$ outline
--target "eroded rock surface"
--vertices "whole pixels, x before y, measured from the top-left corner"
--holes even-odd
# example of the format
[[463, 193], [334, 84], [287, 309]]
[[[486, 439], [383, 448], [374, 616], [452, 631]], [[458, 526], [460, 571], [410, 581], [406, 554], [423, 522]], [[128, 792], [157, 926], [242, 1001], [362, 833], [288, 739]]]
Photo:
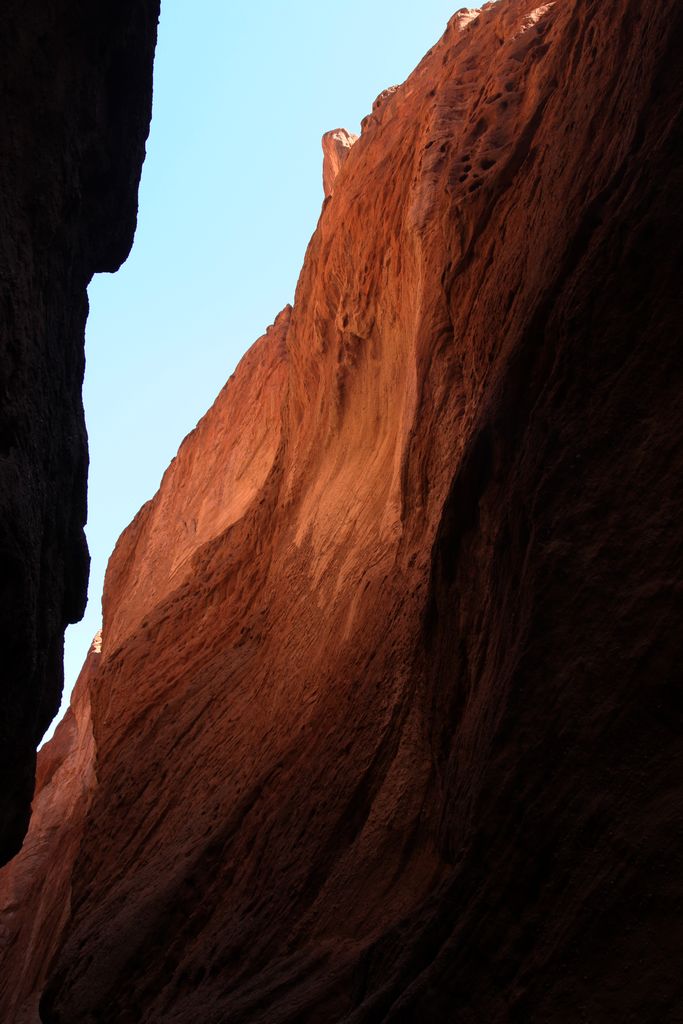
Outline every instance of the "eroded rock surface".
[[353, 145], [357, 141], [358, 136], [342, 128], [325, 133], [322, 138], [323, 158], [323, 186], [325, 198], [332, 194], [334, 182]]
[[[681, 370], [681, 150], [683, 14], [677, 0], [560, 0], [552, 5], [505, 0], [476, 12], [461, 12], [412, 75], [374, 110], [324, 209], [307, 253], [294, 303], [251, 351], [170, 468], [158, 493], [119, 540], [107, 576], [103, 647], [89, 685], [97, 774], [70, 879], [70, 906], [40, 1004], [43, 1023], [248, 1024], [513, 1022], [671, 1024], [681, 1017], [681, 763], [677, 695], [680, 672]], [[23, 950], [28, 963], [43, 952], [32, 937]]]
[[[30, 830], [20, 854], [0, 873], [0, 1004], [3, 1008], [3, 1019], [14, 1024], [34, 1024], [38, 1019], [38, 1003], [53, 955], [58, 949], [63, 927], [70, 916], [71, 876], [95, 782], [95, 751], [90, 708], [90, 685], [96, 674], [102, 638], [98, 635], [95, 639], [73, 692], [70, 706], [51, 740], [40, 750]], [[26, 958], [26, 948], [32, 949], [32, 957]]]
[[0, 142], [0, 320], [3, 338], [0, 359], [0, 646], [3, 662], [0, 689], [0, 864], [18, 850], [28, 824], [37, 745], [59, 706], [61, 696], [63, 636], [66, 624], [80, 620], [85, 603], [89, 560], [83, 529], [86, 518], [87, 442], [81, 398], [87, 306], [86, 288], [94, 272], [115, 271], [131, 249], [137, 210], [137, 190], [151, 114], [152, 68], [159, 0], [106, 0], [80, 5], [69, 0], [7, 0], [3, 3], [0, 90], [3, 126]]

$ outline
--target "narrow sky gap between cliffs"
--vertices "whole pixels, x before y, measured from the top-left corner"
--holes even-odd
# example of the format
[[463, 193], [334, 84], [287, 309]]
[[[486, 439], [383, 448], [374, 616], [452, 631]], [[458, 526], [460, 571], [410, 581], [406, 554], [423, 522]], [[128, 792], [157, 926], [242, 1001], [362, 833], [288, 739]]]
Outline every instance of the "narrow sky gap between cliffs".
[[[447, 0], [431, 0], [420, 6], [379, 0], [368, 7], [357, 0], [332, 10], [305, 2], [285, 8], [274, 1], [233, 8], [214, 0], [192, 5], [162, 4], [154, 83], [154, 112], [140, 192], [138, 229], [130, 258], [116, 275], [98, 275], [91, 284], [84, 397], [90, 449], [88, 537], [92, 561], [88, 605], [84, 619], [66, 632], [63, 710], [101, 618], [100, 599], [105, 566], [118, 536], [155, 489], [180, 442], [203, 415], [245, 351], [292, 297], [306, 247], [320, 212], [323, 197], [321, 135], [341, 126], [357, 132], [375, 97], [385, 88], [404, 79], [444, 30], [455, 6]], [[43, 739], [53, 734], [61, 712]]]

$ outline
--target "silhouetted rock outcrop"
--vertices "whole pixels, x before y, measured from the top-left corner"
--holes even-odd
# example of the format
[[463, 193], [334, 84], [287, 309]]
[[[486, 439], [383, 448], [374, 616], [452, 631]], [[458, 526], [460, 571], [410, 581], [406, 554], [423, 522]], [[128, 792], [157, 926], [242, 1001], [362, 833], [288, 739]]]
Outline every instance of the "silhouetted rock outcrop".
[[[116, 547], [107, 576], [102, 650], [73, 714], [91, 714], [97, 779], [90, 787], [58, 945], [40, 1004], [43, 1024], [191, 1024], [531, 1022], [672, 1024], [681, 1017], [681, 763], [677, 697], [682, 657], [680, 553], [681, 489], [681, 148], [683, 14], [677, 0], [563, 0], [537, 8], [523, 0], [502, 0], [477, 12], [460, 12], [414, 73], [377, 105], [340, 171], [306, 255], [294, 303], [248, 354]], [[21, 947], [26, 971], [45, 948], [32, 938]], [[14, 995], [15, 1005], [34, 1005], [36, 984]]]
[[80, 620], [85, 605], [89, 560], [83, 529], [86, 517], [87, 442], [81, 397], [88, 284], [94, 272], [115, 271], [130, 251], [136, 221], [138, 185], [151, 113], [152, 68], [159, 0], [99, 0], [91, 4], [60, 0], [7, 0], [3, 3], [0, 87], [3, 127], [0, 142], [0, 324], [3, 336], [0, 363], [0, 638], [3, 663], [0, 690], [0, 864], [18, 851], [27, 826], [34, 781], [36, 747], [59, 706], [63, 679], [63, 636], [66, 624]]

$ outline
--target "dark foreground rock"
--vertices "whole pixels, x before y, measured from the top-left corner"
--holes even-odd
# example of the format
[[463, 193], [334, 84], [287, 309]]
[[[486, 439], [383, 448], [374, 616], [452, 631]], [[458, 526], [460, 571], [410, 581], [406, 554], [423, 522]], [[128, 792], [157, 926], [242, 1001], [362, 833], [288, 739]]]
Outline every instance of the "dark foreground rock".
[[0, 54], [0, 107], [3, 117], [0, 150], [0, 636], [3, 663], [0, 687], [0, 864], [17, 852], [27, 827], [34, 782], [36, 747], [59, 706], [63, 680], [62, 657], [64, 628], [81, 617], [85, 605], [89, 560], [83, 529], [86, 517], [87, 442], [81, 398], [88, 283], [95, 272], [116, 270], [129, 253], [136, 222], [138, 186], [151, 114], [152, 70], [159, 0], [99, 0], [91, 4], [65, 0], [4, 0]]

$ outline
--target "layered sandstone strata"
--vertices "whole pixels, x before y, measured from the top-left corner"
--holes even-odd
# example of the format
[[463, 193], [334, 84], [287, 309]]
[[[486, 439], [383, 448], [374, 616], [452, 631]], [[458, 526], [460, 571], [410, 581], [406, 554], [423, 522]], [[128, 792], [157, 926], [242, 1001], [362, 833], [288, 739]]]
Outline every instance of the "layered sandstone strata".
[[63, 635], [67, 624], [81, 618], [85, 603], [89, 560], [83, 529], [86, 517], [87, 442], [81, 397], [88, 284], [94, 272], [115, 271], [129, 253], [136, 221], [138, 185], [151, 114], [152, 68], [159, 0], [100, 0], [92, 4], [61, 0], [4, 0], [0, 81], [3, 127], [0, 139], [0, 478], [0, 645], [3, 661], [0, 689], [0, 864], [18, 850], [27, 827], [34, 781], [36, 747], [58, 708], [61, 696]]
[[[681, 150], [683, 13], [675, 0], [563, 0], [537, 7], [526, 0], [502, 0], [477, 12], [459, 12], [408, 81], [381, 98], [339, 172], [306, 256], [294, 303], [249, 353], [116, 548], [105, 584], [103, 647], [87, 683], [96, 765], [69, 885], [54, 896], [61, 933], [40, 1004], [43, 1024], [366, 1022], [672, 1022], [680, 1015], [680, 748], [674, 713], [680, 669], [681, 366], [680, 361]], [[46, 948], [14, 922], [27, 965]]]

